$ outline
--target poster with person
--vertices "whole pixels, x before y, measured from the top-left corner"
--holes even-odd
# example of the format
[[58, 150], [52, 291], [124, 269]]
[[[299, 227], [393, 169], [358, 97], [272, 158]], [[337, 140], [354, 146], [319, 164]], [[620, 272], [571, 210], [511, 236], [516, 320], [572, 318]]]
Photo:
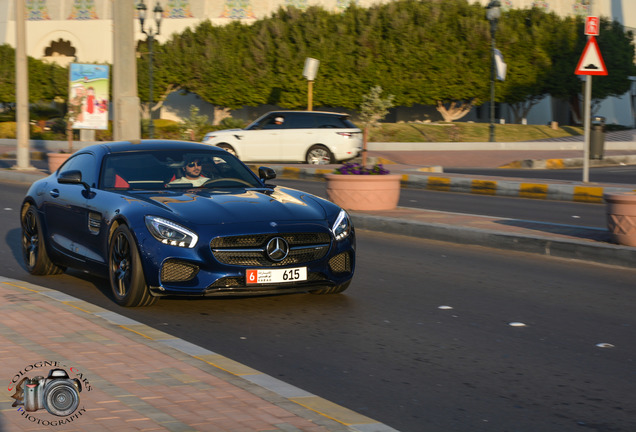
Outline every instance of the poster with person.
[[71, 63], [70, 68], [70, 82], [68, 110], [73, 129], [82, 129], [103, 130], [108, 129], [109, 87], [109, 65]]

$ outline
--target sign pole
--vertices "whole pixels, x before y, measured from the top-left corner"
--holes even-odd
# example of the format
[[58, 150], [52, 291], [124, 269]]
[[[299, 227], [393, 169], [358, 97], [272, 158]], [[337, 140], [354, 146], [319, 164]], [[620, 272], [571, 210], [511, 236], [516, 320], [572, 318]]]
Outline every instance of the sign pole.
[[590, 138], [591, 105], [592, 81], [592, 76], [586, 74], [584, 103], [584, 150], [583, 177], [582, 181], [586, 184], [589, 180], [589, 168]]
[[307, 57], [309, 58], [306, 58], [303, 72], [303, 76], [307, 79], [308, 83], [308, 91], [307, 95], [308, 101], [307, 108], [308, 112], [313, 110], [313, 83], [316, 77], [316, 76], [320, 61], [316, 59]]
[[313, 81], [309, 80], [308, 83], [308, 106], [307, 110], [312, 112], [313, 108]]
[[599, 36], [600, 24], [599, 17], [587, 16], [585, 26], [585, 33], [588, 37], [586, 45], [575, 70], [575, 74], [580, 75], [586, 75], [584, 95], [584, 144], [583, 181], [586, 184], [589, 180], [590, 135], [591, 111], [592, 75], [607, 75], [608, 73], [606, 68], [596, 41], [595, 36]]

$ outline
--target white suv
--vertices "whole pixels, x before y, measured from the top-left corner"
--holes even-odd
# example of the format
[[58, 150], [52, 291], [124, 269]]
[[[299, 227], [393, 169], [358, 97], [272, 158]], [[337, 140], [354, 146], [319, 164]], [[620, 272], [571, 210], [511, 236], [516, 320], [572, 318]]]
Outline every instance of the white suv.
[[303, 161], [310, 164], [329, 164], [351, 159], [358, 156], [362, 148], [362, 131], [349, 120], [347, 114], [311, 111], [276, 111], [265, 114], [243, 129], [232, 129], [210, 132], [203, 138], [203, 143], [218, 146], [237, 156], [244, 162], [298, 162]]

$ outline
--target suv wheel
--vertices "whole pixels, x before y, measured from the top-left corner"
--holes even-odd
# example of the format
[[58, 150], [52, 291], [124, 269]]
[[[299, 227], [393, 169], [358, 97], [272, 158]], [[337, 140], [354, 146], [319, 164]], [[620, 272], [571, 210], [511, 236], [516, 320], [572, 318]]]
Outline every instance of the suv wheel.
[[328, 164], [335, 163], [334, 157], [330, 150], [326, 147], [322, 145], [312, 145], [307, 152], [305, 160], [307, 164]]

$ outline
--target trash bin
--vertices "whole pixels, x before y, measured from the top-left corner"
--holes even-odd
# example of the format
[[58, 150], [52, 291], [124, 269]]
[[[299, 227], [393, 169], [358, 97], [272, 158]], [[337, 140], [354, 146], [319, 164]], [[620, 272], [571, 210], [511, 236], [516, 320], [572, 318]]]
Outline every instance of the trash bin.
[[605, 132], [605, 117], [601, 116], [592, 116], [591, 120], [590, 141], [590, 159], [603, 159], [604, 150]]

